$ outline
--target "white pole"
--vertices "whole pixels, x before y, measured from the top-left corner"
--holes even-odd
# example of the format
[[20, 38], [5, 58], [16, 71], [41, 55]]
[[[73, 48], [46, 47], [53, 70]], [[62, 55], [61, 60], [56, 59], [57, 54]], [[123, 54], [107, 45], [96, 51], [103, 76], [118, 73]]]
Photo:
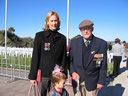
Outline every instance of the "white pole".
[[6, 0], [5, 11], [5, 59], [7, 59], [7, 0]]
[[69, 0], [67, 0], [67, 45], [68, 47], [69, 37]]

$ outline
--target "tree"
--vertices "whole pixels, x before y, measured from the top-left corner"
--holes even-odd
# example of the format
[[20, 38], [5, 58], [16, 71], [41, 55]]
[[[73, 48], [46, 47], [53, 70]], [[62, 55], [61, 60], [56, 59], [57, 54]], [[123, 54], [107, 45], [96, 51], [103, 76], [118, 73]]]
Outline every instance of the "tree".
[[12, 27], [11, 26], [8, 30], [8, 32], [13, 33], [11, 32], [15, 32], [15, 29]]
[[[8, 30], [7, 37], [7, 46], [10, 47], [33, 47], [33, 39], [30, 37], [21, 38], [15, 34], [13, 32], [16, 30], [12, 27], [11, 26]], [[5, 30], [0, 30], [0, 46], [4, 46], [5, 42], [5, 38], [4, 40], [5, 36]]]
[[81, 35], [79, 34], [74, 37], [70, 39], [72, 40], [73, 39], [75, 39], [81, 37]]

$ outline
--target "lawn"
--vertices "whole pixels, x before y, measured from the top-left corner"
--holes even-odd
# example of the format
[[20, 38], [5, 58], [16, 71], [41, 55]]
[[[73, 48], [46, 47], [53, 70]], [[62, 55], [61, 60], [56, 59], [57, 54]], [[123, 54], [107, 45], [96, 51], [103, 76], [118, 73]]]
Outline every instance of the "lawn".
[[[26, 70], [30, 70], [31, 61], [31, 57], [28, 57], [20, 55], [21, 56], [7, 56], [7, 62], [5, 58], [5, 57], [0, 56], [0, 67], [3, 67], [6, 68], [4, 67], [9, 68], [19, 69]], [[107, 69], [107, 76], [110, 76], [113, 72], [113, 62], [109, 63], [108, 62]]]
[[109, 63], [107, 65], [107, 77], [108, 77], [113, 74], [113, 62]]
[[12, 68], [17, 69], [29, 70], [30, 68], [31, 61], [31, 57], [28, 57], [20, 55], [21, 56], [7, 56], [7, 60], [4, 58], [6, 57], [0, 56], [0, 67]]

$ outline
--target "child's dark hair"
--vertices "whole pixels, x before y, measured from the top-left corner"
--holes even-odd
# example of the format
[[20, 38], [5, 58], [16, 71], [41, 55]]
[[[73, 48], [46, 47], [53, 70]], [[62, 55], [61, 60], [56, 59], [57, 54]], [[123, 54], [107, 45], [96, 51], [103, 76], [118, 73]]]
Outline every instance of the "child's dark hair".
[[52, 75], [51, 80], [54, 85], [55, 82], [59, 82], [61, 80], [66, 80], [66, 75], [61, 71], [63, 71], [62, 68], [63, 67], [61, 67], [57, 65], [56, 65], [52, 73]]

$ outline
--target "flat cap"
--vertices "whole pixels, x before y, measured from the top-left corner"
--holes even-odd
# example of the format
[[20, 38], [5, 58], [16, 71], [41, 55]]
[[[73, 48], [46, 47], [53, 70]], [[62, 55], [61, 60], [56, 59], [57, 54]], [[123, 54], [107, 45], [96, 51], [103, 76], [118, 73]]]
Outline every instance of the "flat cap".
[[91, 21], [89, 20], [85, 20], [83, 21], [79, 24], [79, 28], [85, 28], [83, 27], [93, 26], [95, 24]]

